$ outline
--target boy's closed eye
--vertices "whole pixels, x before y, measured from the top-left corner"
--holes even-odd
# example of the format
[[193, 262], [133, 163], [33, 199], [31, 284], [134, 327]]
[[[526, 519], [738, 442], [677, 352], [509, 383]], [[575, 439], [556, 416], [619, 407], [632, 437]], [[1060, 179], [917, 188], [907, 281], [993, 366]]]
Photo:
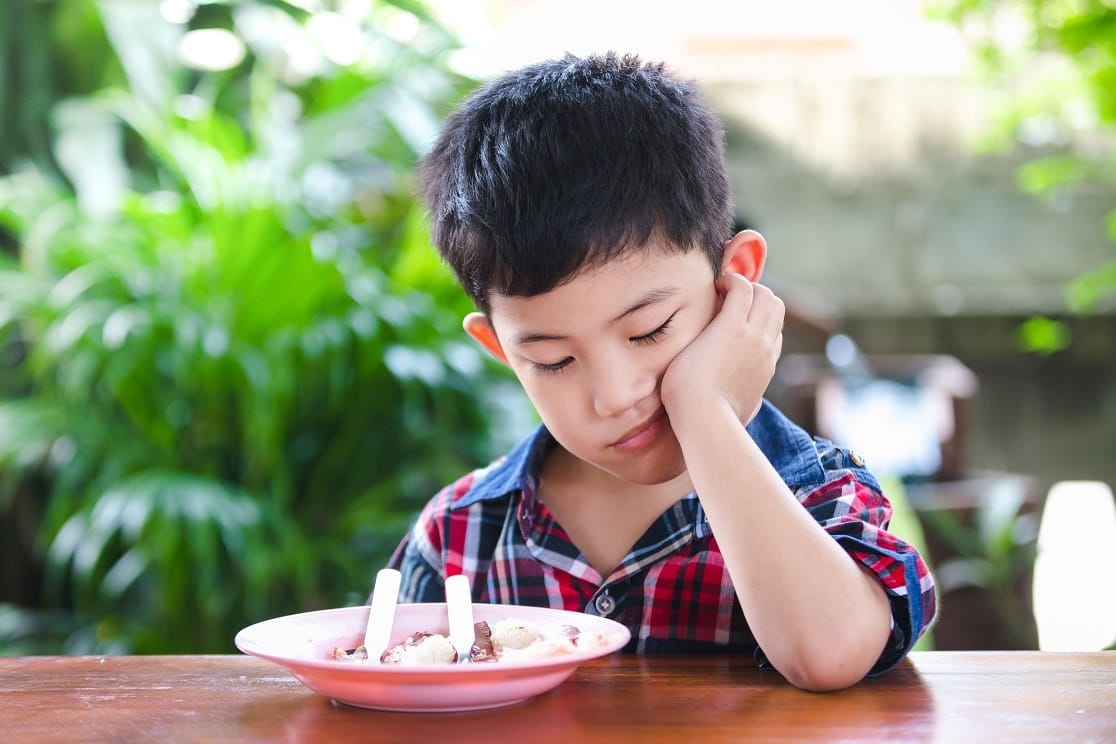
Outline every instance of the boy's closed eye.
[[650, 332], [630, 338], [629, 341], [637, 345], [654, 343], [663, 337], [667, 332], [678, 311], [674, 312], [659, 326]]
[[548, 364], [546, 363], [532, 362], [531, 363], [535, 371], [541, 374], [556, 374], [573, 362], [573, 357], [567, 357], [558, 362]]
[[[628, 338], [629, 342], [635, 345], [646, 345], [653, 344], [660, 340], [667, 334], [677, 312], [674, 312], [661, 324], [649, 332]], [[571, 355], [556, 362], [548, 363], [530, 361], [533, 367], [539, 374], [555, 374], [569, 366], [575, 360]]]

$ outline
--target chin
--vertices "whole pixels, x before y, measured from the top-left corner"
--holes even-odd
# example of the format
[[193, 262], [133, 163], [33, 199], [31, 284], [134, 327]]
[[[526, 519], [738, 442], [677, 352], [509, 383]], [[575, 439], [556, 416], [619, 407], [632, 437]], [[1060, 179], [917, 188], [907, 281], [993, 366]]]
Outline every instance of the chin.
[[676, 450], [674, 456], [653, 456], [648, 458], [646, 463], [632, 463], [628, 466], [612, 471], [615, 476], [631, 483], [648, 486], [659, 485], [676, 479], [686, 471], [686, 465], [680, 451]]

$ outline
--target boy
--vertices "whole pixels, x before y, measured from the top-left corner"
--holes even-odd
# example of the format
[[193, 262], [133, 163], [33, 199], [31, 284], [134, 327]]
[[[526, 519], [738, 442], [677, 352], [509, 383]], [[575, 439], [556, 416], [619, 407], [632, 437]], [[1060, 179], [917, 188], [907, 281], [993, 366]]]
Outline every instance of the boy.
[[390, 562], [404, 573], [401, 601], [442, 601], [445, 576], [466, 573], [476, 601], [546, 606], [607, 616], [630, 627], [636, 652], [746, 651], [802, 689], [841, 689], [897, 663], [934, 617], [933, 579], [913, 549], [884, 531], [891, 507], [857, 457], [807, 435], [762, 398], [780, 357], [784, 307], [759, 281], [767, 252], [763, 237], [749, 229], [731, 236], [732, 206], [720, 124], [690, 85], [635, 57], [608, 55], [547, 61], [506, 75], [481, 88], [454, 113], [420, 169], [436, 245], [480, 310], [463, 320], [467, 333], [514, 371], [544, 423], [504, 458], [447, 486], [429, 502]]

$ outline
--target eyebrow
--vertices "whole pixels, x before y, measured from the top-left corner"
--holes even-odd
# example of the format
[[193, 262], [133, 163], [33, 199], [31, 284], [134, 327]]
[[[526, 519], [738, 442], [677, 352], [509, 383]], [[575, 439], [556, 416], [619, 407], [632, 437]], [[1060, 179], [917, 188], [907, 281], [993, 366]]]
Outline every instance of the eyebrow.
[[[614, 324], [627, 317], [645, 308], [663, 301], [679, 293], [678, 287], [668, 286], [651, 290], [630, 306], [609, 321], [609, 325]], [[524, 345], [541, 342], [567, 340], [568, 336], [555, 334], [539, 333], [528, 333], [515, 336], [511, 340], [513, 345]]]

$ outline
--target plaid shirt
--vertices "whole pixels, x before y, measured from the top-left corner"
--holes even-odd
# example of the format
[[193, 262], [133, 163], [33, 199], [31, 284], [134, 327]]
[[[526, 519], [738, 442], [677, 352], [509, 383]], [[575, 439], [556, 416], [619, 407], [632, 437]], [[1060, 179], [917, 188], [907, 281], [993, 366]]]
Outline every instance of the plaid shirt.
[[[427, 504], [389, 562], [403, 573], [400, 602], [443, 602], [443, 577], [463, 573], [471, 579], [474, 601], [539, 606], [586, 612], [620, 621], [631, 630], [633, 639], [627, 650], [643, 653], [732, 652], [753, 653], [761, 665], [767, 665], [741, 610], [716, 541], [696, 493], [690, 492], [658, 518], [607, 578], [590, 566], [535, 493], [544, 457], [556, 443], [542, 425], [503, 458], [446, 486]], [[823, 439], [813, 439], [767, 402], [747, 430], [810, 514], [855, 559], [876, 574], [888, 596], [892, 611], [892, 637], [870, 674], [882, 673], [900, 660], [929, 625], [935, 613], [934, 584], [925, 564], [912, 547], [885, 531], [892, 509], [874, 478], [857, 457]]]

